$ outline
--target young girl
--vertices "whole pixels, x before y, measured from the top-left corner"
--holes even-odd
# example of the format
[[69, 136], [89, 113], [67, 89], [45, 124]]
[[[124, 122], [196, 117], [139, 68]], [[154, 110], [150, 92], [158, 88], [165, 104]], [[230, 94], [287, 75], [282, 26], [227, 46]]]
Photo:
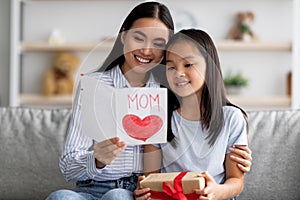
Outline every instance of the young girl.
[[[143, 150], [143, 146], [128, 146], [117, 138], [111, 138], [98, 143], [84, 135], [81, 128], [81, 99], [79, 90], [74, 101], [72, 117], [63, 153], [60, 160], [60, 168], [67, 180], [76, 180], [76, 192], [68, 190], [60, 190], [51, 194], [48, 199], [63, 199], [63, 197], [68, 197], [74, 199], [133, 199], [132, 192], [136, 187], [137, 178], [143, 170], [142, 154]], [[155, 67], [161, 62], [166, 44], [168, 40], [172, 35], [174, 30], [173, 20], [167, 7], [157, 2], [146, 2], [138, 5], [131, 11], [124, 21], [120, 29], [119, 34], [113, 47], [110, 53], [99, 71], [88, 75], [116, 88], [133, 87], [160, 87], [160, 85], [155, 79], [150, 70]], [[247, 171], [250, 165], [246, 163], [249, 163], [252, 153], [244, 150], [240, 153], [248, 155], [239, 161]]]
[[[230, 148], [236, 145], [247, 145], [247, 127], [246, 114], [243, 110], [229, 102], [225, 95], [224, 85], [219, 61], [217, 51], [212, 40], [208, 34], [200, 30], [190, 29], [181, 31], [172, 37], [167, 45], [166, 58], [166, 74], [170, 89], [175, 93], [169, 96], [169, 120], [168, 143], [157, 146], [153, 146], [149, 145], [145, 146], [145, 170], [152, 171], [159, 171], [160, 162], [155, 164], [148, 159], [156, 154], [162, 157], [162, 172], [199, 171], [206, 180], [206, 187], [202, 190], [194, 190], [199, 195], [199, 199], [228, 199], [233, 198], [242, 192], [244, 183], [243, 173], [238, 167], [236, 162], [230, 159], [231, 153]], [[146, 199], [152, 195], [147, 188], [135, 191], [136, 199]]]

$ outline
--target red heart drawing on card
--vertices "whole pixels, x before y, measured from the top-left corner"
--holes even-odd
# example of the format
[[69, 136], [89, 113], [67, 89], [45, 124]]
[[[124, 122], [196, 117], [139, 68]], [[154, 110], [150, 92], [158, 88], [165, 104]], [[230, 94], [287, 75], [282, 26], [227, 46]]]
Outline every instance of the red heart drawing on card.
[[144, 141], [144, 142], [155, 134], [161, 129], [163, 122], [161, 118], [159, 116], [155, 115], [150, 115], [142, 119], [139, 117], [133, 114], [128, 114], [123, 117], [122, 121], [123, 127], [127, 134], [131, 137], [135, 139]]

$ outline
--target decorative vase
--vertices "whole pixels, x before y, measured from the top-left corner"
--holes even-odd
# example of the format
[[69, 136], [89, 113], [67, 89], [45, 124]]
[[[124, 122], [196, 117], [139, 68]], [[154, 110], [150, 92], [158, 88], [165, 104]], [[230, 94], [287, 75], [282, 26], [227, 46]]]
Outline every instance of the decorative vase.
[[238, 86], [226, 86], [226, 93], [229, 95], [239, 95], [241, 93], [242, 87]]

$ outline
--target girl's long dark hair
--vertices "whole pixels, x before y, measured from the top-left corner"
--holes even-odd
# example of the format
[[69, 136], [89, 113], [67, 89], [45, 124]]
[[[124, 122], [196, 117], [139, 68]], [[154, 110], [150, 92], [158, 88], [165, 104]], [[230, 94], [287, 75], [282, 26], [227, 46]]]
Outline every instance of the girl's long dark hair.
[[170, 31], [169, 37], [173, 36], [174, 29], [174, 25], [172, 17], [168, 8], [164, 5], [158, 2], [145, 2], [136, 6], [129, 14], [124, 21], [119, 31], [118, 35], [111, 51], [100, 68], [97, 71], [101, 72], [109, 70], [118, 65], [121, 66], [124, 62], [125, 60], [123, 50], [123, 45], [121, 41], [121, 33], [129, 30], [135, 21], [141, 18], [157, 18], [161, 20], [168, 28]]
[[[177, 41], [188, 41], [194, 43], [195, 45], [204, 57], [206, 61], [206, 70], [205, 83], [202, 92], [201, 97], [200, 108], [205, 110], [201, 112], [203, 128], [207, 129], [209, 133], [207, 137], [209, 140], [209, 144], [213, 145], [215, 142], [224, 125], [224, 116], [222, 107], [226, 105], [229, 106], [233, 106], [239, 108], [247, 120], [247, 115], [245, 111], [239, 107], [231, 103], [228, 99], [225, 94], [225, 88], [220, 64], [217, 51], [215, 46], [210, 36], [205, 32], [201, 30], [191, 29], [182, 30], [173, 36], [169, 41], [166, 48], [167, 49], [174, 43]], [[173, 111], [180, 107], [178, 98], [173, 92], [169, 90], [168, 103], [168, 141], [171, 141], [174, 137], [171, 127], [171, 119]]]

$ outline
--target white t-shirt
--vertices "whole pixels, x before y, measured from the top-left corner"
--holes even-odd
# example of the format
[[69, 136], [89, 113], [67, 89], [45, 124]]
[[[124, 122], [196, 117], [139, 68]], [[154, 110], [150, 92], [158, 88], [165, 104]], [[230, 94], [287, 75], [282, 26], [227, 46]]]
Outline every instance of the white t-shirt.
[[213, 146], [208, 145], [208, 139], [205, 139], [209, 131], [203, 129], [200, 121], [189, 121], [180, 116], [178, 112], [174, 110], [171, 122], [172, 124], [172, 130], [175, 136], [172, 141], [164, 144], [159, 144], [162, 151], [163, 161], [162, 172], [198, 171], [207, 171], [212, 175], [216, 182], [221, 183], [225, 182], [225, 169], [224, 165], [225, 155], [230, 152], [228, 147], [233, 147], [233, 145], [247, 145], [247, 125], [242, 113], [239, 109], [231, 106], [223, 106], [224, 116], [224, 126], [221, 132]]

